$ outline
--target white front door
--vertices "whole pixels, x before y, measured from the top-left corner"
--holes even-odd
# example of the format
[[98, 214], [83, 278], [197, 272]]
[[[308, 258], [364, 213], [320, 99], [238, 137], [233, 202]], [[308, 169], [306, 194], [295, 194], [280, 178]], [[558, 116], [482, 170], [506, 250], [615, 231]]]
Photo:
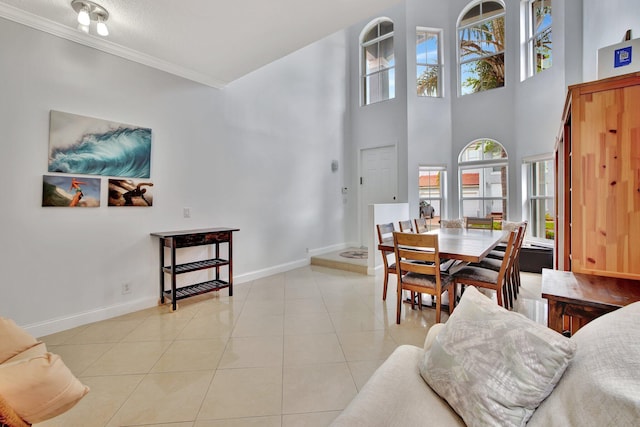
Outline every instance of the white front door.
[[[362, 150], [361, 155], [360, 200], [360, 241], [362, 246], [366, 248], [369, 235], [375, 231], [369, 228], [368, 208], [369, 204], [390, 203], [396, 202], [397, 188], [397, 172], [396, 147], [392, 145], [383, 147]], [[374, 242], [378, 238], [375, 236]]]

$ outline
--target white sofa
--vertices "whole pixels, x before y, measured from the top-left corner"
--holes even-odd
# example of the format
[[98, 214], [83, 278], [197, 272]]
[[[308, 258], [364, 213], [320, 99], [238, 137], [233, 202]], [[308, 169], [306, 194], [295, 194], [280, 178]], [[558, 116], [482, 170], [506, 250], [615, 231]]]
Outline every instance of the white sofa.
[[[640, 426], [640, 301], [598, 318], [582, 328], [569, 340], [575, 351], [555, 387], [550, 386], [550, 394], [518, 425], [541, 426]], [[438, 335], [445, 330], [445, 324], [436, 324], [429, 329], [423, 348], [409, 345], [400, 345], [378, 369], [348, 406], [333, 422], [333, 427], [378, 426], [465, 426], [465, 421], [427, 383], [421, 375], [421, 366]], [[487, 422], [482, 409], [466, 412], [467, 425], [506, 425], [501, 423]], [[462, 392], [474, 393], [471, 387]], [[457, 309], [448, 322], [456, 315]]]

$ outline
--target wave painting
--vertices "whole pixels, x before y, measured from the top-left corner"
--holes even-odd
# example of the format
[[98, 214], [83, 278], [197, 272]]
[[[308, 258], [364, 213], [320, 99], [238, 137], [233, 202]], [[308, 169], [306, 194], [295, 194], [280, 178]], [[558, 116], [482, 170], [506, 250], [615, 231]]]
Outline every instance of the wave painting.
[[48, 171], [73, 174], [83, 174], [135, 178], [150, 178], [151, 129], [118, 123], [67, 113], [52, 110], [50, 116], [49, 162]]

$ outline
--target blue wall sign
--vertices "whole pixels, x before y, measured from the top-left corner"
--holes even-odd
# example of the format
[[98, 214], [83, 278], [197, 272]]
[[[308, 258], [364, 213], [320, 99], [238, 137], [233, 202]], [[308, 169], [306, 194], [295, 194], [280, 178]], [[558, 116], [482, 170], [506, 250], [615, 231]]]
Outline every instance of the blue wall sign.
[[628, 46], [620, 49], [616, 49], [614, 52], [614, 68], [625, 66], [631, 64], [632, 60], [632, 46]]

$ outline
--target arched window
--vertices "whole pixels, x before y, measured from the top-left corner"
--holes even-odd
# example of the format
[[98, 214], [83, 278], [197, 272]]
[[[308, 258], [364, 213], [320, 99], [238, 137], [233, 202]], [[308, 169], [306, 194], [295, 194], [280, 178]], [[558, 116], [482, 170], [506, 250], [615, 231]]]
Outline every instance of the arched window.
[[504, 86], [505, 72], [504, 63], [505, 41], [505, 7], [501, 1], [481, 0], [472, 3], [463, 11], [458, 20], [457, 30], [458, 37], [459, 73], [459, 87], [460, 95], [464, 95]]
[[362, 33], [360, 38], [361, 52], [361, 72], [362, 104], [366, 105], [389, 99], [395, 98], [395, 67], [394, 44], [394, 25], [392, 21], [386, 18], [379, 18], [368, 25]]
[[458, 159], [459, 179], [460, 209], [462, 217], [493, 217], [496, 222], [507, 218], [508, 194], [508, 156], [503, 146], [497, 141], [490, 139], [478, 139], [467, 145], [461, 152]]

